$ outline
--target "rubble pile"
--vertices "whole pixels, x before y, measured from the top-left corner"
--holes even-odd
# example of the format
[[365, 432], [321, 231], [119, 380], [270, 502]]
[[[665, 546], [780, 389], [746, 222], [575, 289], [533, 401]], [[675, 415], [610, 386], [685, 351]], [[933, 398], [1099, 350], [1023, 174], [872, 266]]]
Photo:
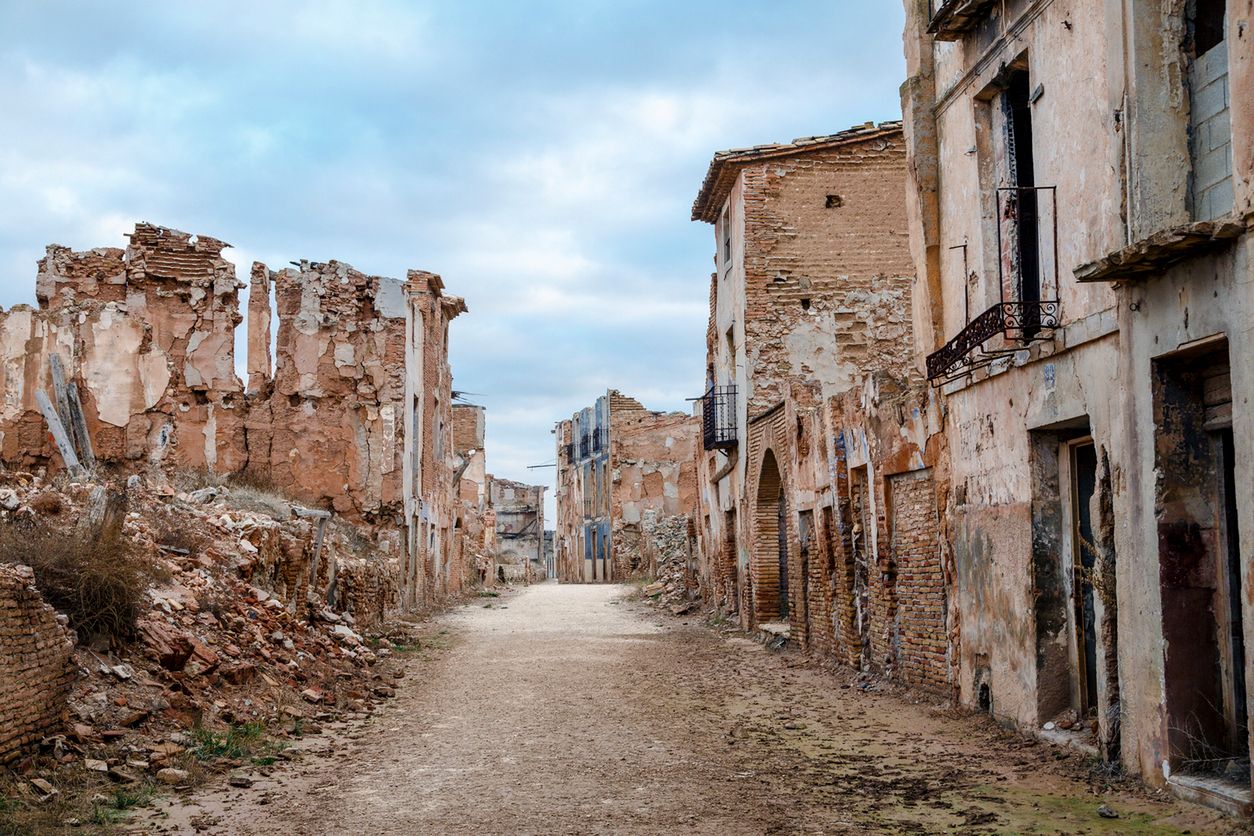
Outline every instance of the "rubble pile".
[[644, 595], [666, 606], [675, 614], [684, 614], [692, 611], [700, 605], [695, 601], [689, 586], [689, 521], [687, 516], [679, 515], [659, 516], [656, 511], [647, 510], [643, 516], [641, 529], [645, 555], [653, 571], [654, 582], [644, 588]]
[[[196, 730], [247, 726], [275, 734], [317, 730], [317, 724], [349, 712], [368, 712], [377, 700], [392, 696], [397, 673], [384, 663], [393, 650], [388, 640], [367, 641], [362, 627], [380, 624], [399, 596], [399, 561], [351, 525], [334, 519], [302, 517], [284, 499], [250, 488], [209, 487], [189, 492], [175, 490], [163, 477], [139, 477], [109, 485], [60, 479], [52, 484], [30, 473], [0, 473], [0, 526], [39, 527], [69, 533], [97, 515], [92, 507], [106, 491], [126, 497], [120, 536], [151, 564], [155, 581], [147, 588], [133, 637], [121, 640], [81, 634], [70, 658], [68, 682], [22, 670], [7, 638], [0, 660], [0, 687], [19, 682], [57, 722], [44, 724], [38, 735], [26, 734], [19, 742], [38, 743], [58, 761], [102, 768], [116, 781], [139, 780], [144, 773], [166, 781]], [[4, 630], [31, 633], [50, 625], [61, 633], [32, 640], [32, 652], [67, 654], [73, 636], [34, 590], [32, 571], [24, 566], [0, 562], [0, 578], [18, 580], [28, 600], [19, 613], [0, 595]], [[0, 730], [26, 719], [8, 715], [25, 709], [22, 700], [0, 700]], [[30, 624], [9, 624], [16, 617], [26, 618]]]

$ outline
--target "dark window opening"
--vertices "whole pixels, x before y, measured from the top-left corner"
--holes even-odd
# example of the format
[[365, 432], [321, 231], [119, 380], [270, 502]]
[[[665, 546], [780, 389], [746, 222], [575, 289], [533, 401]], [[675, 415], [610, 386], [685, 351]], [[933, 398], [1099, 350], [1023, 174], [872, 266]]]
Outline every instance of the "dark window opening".
[[844, 204], [843, 197], [839, 195], [830, 194], [826, 196], [825, 207], [829, 209], [842, 207]]
[[1096, 706], [1098, 696], [1097, 639], [1098, 630], [1094, 585], [1097, 562], [1096, 539], [1094, 535], [1091, 503], [1097, 488], [1097, 457], [1094, 443], [1088, 442], [1071, 447], [1070, 461], [1072, 485], [1073, 555], [1075, 578], [1073, 590], [1081, 689], [1078, 709], [1081, 715], [1088, 716]]
[[803, 298], [799, 301], [803, 310], [809, 310], [811, 306], [811, 298]]
[[[1015, 70], [1010, 76], [1008, 86], [1003, 96], [1003, 105], [1006, 124], [1006, 152], [1010, 184], [1014, 189], [1007, 211], [1012, 211], [1016, 214], [1018, 231], [1015, 249], [1017, 286], [1013, 289], [1018, 300], [1026, 302], [1036, 302], [1041, 300], [1041, 286], [1039, 240], [1039, 216], [1035, 186], [1032, 119], [1030, 98], [1031, 92], [1028, 70]], [[1025, 336], [1029, 337], [1036, 331], [1025, 322]]]
[[731, 264], [731, 238], [730, 209], [724, 211], [722, 218], [723, 259], [723, 265], [724, 269]]
[[1193, 56], [1202, 56], [1225, 40], [1225, 29], [1226, 17], [1225, 12], [1226, 0], [1192, 0], [1189, 16], [1189, 27], [1192, 38]]

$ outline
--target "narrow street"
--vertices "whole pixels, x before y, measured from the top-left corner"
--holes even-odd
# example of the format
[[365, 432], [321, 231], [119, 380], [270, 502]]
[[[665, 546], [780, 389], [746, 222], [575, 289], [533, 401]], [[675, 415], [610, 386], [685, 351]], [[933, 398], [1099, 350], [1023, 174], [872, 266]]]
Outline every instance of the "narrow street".
[[[861, 691], [848, 675], [804, 667], [797, 655], [771, 652], [742, 636], [658, 613], [629, 598], [628, 587], [543, 584], [484, 604], [467, 605], [442, 619], [451, 640], [432, 656], [415, 657], [395, 701], [364, 725], [321, 738], [322, 754], [310, 753], [243, 790], [223, 789], [169, 806], [150, 832], [243, 834], [474, 833], [1126, 833], [1227, 832], [1236, 824], [1200, 808], [1154, 800], [1134, 784], [1099, 795], [1090, 792], [1086, 759], [1004, 733], [987, 721], [908, 702], [900, 696]], [[1120, 818], [1098, 816], [1104, 803]]]

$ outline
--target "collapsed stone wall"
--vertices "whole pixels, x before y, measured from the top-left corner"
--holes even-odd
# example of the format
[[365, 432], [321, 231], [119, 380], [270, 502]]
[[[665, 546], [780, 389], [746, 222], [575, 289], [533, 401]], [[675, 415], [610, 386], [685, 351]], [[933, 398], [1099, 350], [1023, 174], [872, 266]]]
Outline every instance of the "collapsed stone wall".
[[640, 528], [639, 546], [656, 584], [663, 584], [660, 593], [669, 604], [686, 601], [695, 590], [695, 578], [690, 569], [691, 550], [690, 545], [690, 534], [692, 528], [689, 516], [682, 514], [664, 515], [651, 508], [644, 513]]
[[44, 602], [36, 588], [33, 571], [26, 565], [1, 564], [0, 569], [0, 763], [7, 763], [19, 756], [23, 750], [61, 725], [74, 673], [71, 661], [76, 636], [65, 625], [65, 619]]
[[[59, 466], [34, 396], [40, 388], [51, 392], [50, 355], [60, 353], [70, 380], [80, 388], [88, 433], [98, 459], [133, 469], [151, 464], [232, 474], [247, 469], [303, 501], [363, 521], [383, 521], [400, 515], [405, 373], [405, 296], [401, 282], [364, 274], [341, 262], [311, 263], [275, 272], [255, 263], [251, 272], [248, 397], [235, 371], [234, 333], [241, 320], [235, 267], [220, 255], [226, 243], [140, 222], [125, 250], [108, 247], [79, 253], [53, 244], [40, 262], [37, 284], [38, 311], [22, 305], [0, 315], [0, 394], [0, 458], [19, 467]], [[273, 369], [270, 362], [271, 291], [277, 304], [278, 328]]]

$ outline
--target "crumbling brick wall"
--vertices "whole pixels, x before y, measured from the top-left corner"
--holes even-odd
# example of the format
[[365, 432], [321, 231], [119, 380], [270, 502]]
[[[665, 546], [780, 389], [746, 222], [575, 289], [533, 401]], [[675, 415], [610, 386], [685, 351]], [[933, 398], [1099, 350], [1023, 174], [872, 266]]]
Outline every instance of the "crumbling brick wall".
[[1, 365], [0, 454], [5, 461], [27, 467], [48, 465], [53, 455], [34, 395], [41, 388], [51, 393], [49, 355], [59, 353], [70, 377], [78, 382], [87, 426], [98, 458], [118, 462], [167, 464], [182, 468], [204, 468], [231, 472], [245, 463], [243, 388], [234, 373], [234, 329], [241, 320], [234, 267], [219, 254], [227, 245], [215, 239], [139, 223], [126, 249], [104, 248], [79, 253], [53, 244], [39, 263], [37, 285], [38, 311], [22, 305], [0, 314]]
[[899, 645], [899, 674], [909, 684], [943, 690], [948, 682], [945, 579], [940, 559], [939, 530], [933, 475], [930, 470], [921, 470], [891, 477], [891, 549], [896, 569]]
[[61, 724], [73, 676], [71, 658], [75, 637], [51, 607], [45, 603], [34, 585], [34, 575], [30, 567], [0, 563], [0, 763], [7, 763]]
[[611, 506], [611, 532], [615, 577], [625, 578], [652, 569], [648, 551], [653, 547], [643, 527], [645, 516], [651, 512], [655, 518], [682, 517], [686, 520], [696, 509], [696, 470], [694, 456], [699, 442], [699, 419], [683, 413], [654, 413], [616, 392], [611, 392], [610, 476]]
[[908, 247], [904, 201], [905, 149], [900, 129], [882, 131], [867, 140], [748, 166], [743, 172], [745, 256], [745, 340], [751, 364], [750, 415], [771, 407], [786, 395], [789, 382], [821, 382], [824, 395], [852, 389], [866, 370], [905, 372], [912, 366], [910, 295], [914, 270]]
[[[249, 469], [268, 477], [278, 488], [309, 503], [360, 521], [396, 520], [401, 514], [404, 385], [406, 328], [403, 290], [400, 281], [367, 275], [342, 262], [317, 263], [302, 261], [299, 266], [272, 273], [254, 265], [252, 295], [267, 298], [273, 285], [279, 323], [273, 380], [263, 380], [260, 363], [251, 362], [258, 394], [253, 403], [249, 430]], [[269, 328], [269, 316], [250, 322], [250, 328]]]

